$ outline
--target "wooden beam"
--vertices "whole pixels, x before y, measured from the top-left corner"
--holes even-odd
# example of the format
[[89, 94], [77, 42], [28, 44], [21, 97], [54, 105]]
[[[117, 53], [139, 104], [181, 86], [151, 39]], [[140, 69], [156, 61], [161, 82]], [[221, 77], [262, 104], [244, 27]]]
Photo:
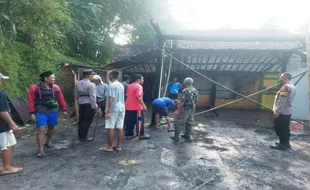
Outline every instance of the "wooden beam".
[[[240, 55], [238, 53], [234, 61], [234, 63], [235, 63], [237, 59], [238, 59]], [[224, 66], [223, 70], [224, 72], [227, 66], [228, 66], [229, 62], [226, 62], [228, 63]], [[218, 66], [217, 71], [219, 71], [220, 67], [219, 68]], [[233, 65], [232, 63], [231, 65]]]
[[269, 64], [271, 65], [267, 67], [262, 71], [265, 72], [266, 72], [276, 65], [277, 64], [270, 63], [272, 62], [274, 58], [276, 58], [274, 55], [267, 64]]
[[[226, 55], [222, 56], [220, 60], [219, 61], [219, 62], [217, 66], [216, 64], [216, 60], [215, 63], [214, 65], [213, 63], [212, 70], [217, 69], [218, 65], [222, 65], [220, 64], [222, 64], [222, 61], [225, 56]], [[216, 68], [213, 67], [216, 66]]]
[[[241, 66], [242, 64], [243, 66], [244, 59], [244, 55], [242, 59], [242, 60], [238, 67], [237, 67], [236, 71], [238, 71]], [[246, 67], [246, 65], [243, 70], [241, 71], [244, 71]]]
[[[211, 106], [214, 107], [215, 107], [216, 98], [217, 86], [215, 83], [212, 83], [210, 95], [210, 101], [209, 101]], [[211, 79], [217, 82], [217, 77], [215, 76], [210, 77], [213, 78]]]
[[309, 32], [310, 28], [308, 25], [308, 30], [306, 34], [306, 47], [307, 59], [307, 63], [308, 79], [308, 95], [309, 99], [308, 106], [309, 112], [309, 116], [308, 121], [309, 119], [309, 125], [310, 123], [310, 30]]
[[162, 38], [163, 36], [163, 34], [158, 24], [159, 23], [154, 23], [153, 19], [150, 20], [152, 26], [156, 33], [159, 38]]
[[201, 59], [199, 63], [200, 65], [200, 70], [202, 70], [202, 63], [204, 58], [202, 54]]
[[[257, 63], [253, 63], [252, 67], [249, 69], [249, 72], [251, 72], [251, 71], [254, 67], [256, 64]], [[263, 56], [261, 56], [256, 60], [258, 60]]]

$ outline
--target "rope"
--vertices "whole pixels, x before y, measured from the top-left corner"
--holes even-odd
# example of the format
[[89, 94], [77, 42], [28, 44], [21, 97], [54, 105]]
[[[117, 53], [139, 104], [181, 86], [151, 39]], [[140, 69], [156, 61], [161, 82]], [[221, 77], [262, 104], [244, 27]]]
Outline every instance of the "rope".
[[[156, 48], [166, 55], [170, 57], [187, 68], [200, 76], [221, 87], [229, 91], [242, 97], [244, 97], [243, 98], [233, 101], [233, 103], [240, 101], [244, 99], [246, 99], [259, 105], [265, 108], [273, 111], [274, 110], [252, 99], [247, 96], [244, 95], [229, 88], [219, 83], [208, 77], [197, 71], [173, 56], [167, 53], [166, 52], [155, 45], [154, 45]], [[203, 113], [206, 113], [212, 111], [213, 111], [222, 107], [232, 104], [232, 102], [230, 102], [223, 105], [219, 106], [218, 106], [214, 108], [208, 110]], [[290, 119], [296, 122], [300, 123], [309, 127], [310, 126], [302, 122], [292, 119]], [[304, 72], [301, 74], [300, 75], [304, 74]], [[265, 88], [264, 90], [266, 90]], [[200, 114], [199, 112], [198, 114]]]
[[[227, 106], [246, 99], [247, 98], [241, 98], [236, 100], [235, 100], [231, 102], [229, 102], [213, 108], [200, 112], [199, 112], [194, 115], [199, 115], [205, 113], [210, 112], [217, 109]], [[277, 83], [277, 84], [271, 86], [260, 91], [254, 93], [247, 96], [246, 97], [248, 98], [256, 95], [273, 88], [279, 85], [281, 83]], [[304, 75], [307, 71], [304, 71], [304, 72], [297, 75], [291, 78], [293, 79], [298, 77], [299, 76], [303, 77]], [[273, 109], [269, 108], [267, 109], [269, 109], [273, 111]], [[295, 83], [295, 84], [296, 85], [298, 82]], [[257, 102], [257, 104], [261, 104], [259, 103]]]

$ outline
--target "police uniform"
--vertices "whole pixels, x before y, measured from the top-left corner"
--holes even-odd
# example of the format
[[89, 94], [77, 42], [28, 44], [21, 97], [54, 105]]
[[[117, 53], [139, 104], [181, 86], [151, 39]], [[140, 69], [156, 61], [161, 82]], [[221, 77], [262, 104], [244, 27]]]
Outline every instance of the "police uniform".
[[[86, 78], [84, 78], [84, 79], [78, 82], [76, 88], [79, 107], [79, 118], [78, 131], [78, 135], [80, 140], [92, 140], [87, 138], [88, 131], [93, 120], [95, 113], [98, 108], [96, 100], [96, 85]], [[84, 70], [82, 75], [89, 75], [93, 73], [91, 70]]]
[[172, 138], [178, 141], [182, 128], [183, 125], [186, 125], [186, 127], [185, 134], [181, 136], [187, 139], [190, 139], [190, 135], [192, 130], [192, 126], [194, 123], [194, 115], [196, 108], [195, 104], [198, 100], [198, 98], [199, 94], [197, 89], [192, 86], [189, 86], [184, 89], [183, 89], [181, 97], [181, 103], [183, 102], [184, 104], [178, 116], [174, 119], [175, 133], [173, 137]]
[[272, 148], [279, 148], [279, 145], [288, 148], [290, 147], [289, 141], [290, 135], [290, 130], [289, 126], [290, 122], [290, 118], [292, 114], [293, 109], [292, 107], [292, 103], [294, 99], [296, 92], [296, 88], [293, 84], [289, 83], [290, 84], [283, 85], [277, 93], [275, 97], [275, 99], [273, 109], [274, 112], [279, 113], [279, 115], [275, 120], [275, 131], [280, 140], [280, 143], [275, 147], [272, 146]]

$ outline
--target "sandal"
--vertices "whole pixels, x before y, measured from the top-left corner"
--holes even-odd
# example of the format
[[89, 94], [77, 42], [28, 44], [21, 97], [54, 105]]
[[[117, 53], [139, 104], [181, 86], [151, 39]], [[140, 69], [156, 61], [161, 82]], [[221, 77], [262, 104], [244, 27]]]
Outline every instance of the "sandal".
[[113, 152], [113, 148], [111, 149], [110, 149], [107, 147], [100, 147], [99, 149], [100, 151]]
[[45, 146], [47, 148], [54, 148], [55, 146], [55, 145], [49, 142], [50, 143], [46, 143]]
[[121, 151], [121, 148], [116, 146], [115, 146], [112, 148], [118, 151]]
[[23, 168], [13, 167], [9, 167], [11, 168], [7, 171], [3, 171], [3, 169], [0, 173], [0, 176], [12, 174], [16, 174], [21, 172], [22, 170], [23, 172]]
[[136, 137], [137, 136], [127, 136], [124, 138], [128, 139], [132, 139]]
[[39, 158], [44, 158], [45, 157], [45, 153], [43, 152], [39, 152], [35, 155]]
[[167, 129], [167, 132], [174, 132], [176, 130], [172, 129]]

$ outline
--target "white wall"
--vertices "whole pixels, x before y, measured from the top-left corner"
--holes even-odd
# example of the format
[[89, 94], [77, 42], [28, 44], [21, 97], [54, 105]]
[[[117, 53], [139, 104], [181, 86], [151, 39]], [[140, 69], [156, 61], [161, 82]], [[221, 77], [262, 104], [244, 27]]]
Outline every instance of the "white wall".
[[[308, 77], [307, 72], [305, 75], [299, 82], [296, 86], [296, 94], [295, 99], [293, 103], [293, 113], [292, 118], [300, 120], [309, 120], [309, 111], [308, 107], [309, 103], [308, 94]], [[294, 76], [301, 73], [306, 70], [307, 70], [307, 66], [306, 62], [302, 62], [299, 56], [297, 55], [292, 55], [292, 56], [287, 65], [287, 72], [288, 72], [293, 76]], [[293, 80], [293, 84], [294, 83], [300, 78], [298, 77], [294, 79]]]

